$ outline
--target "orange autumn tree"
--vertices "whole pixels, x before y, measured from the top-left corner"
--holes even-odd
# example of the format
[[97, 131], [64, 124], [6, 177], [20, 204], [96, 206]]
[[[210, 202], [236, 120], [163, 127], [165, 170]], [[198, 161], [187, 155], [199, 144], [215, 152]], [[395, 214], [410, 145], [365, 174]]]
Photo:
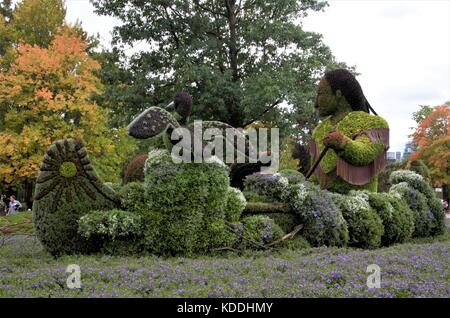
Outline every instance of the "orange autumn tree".
[[443, 104], [445, 105], [435, 106], [429, 114], [420, 122], [418, 127], [413, 134], [413, 143], [417, 146], [417, 150], [410, 156], [409, 160], [422, 159], [429, 168], [433, 185], [437, 187], [446, 186], [447, 188], [450, 184], [450, 104]]
[[[6, 110], [4, 118], [0, 118], [0, 182], [12, 185], [35, 180], [45, 151], [54, 141], [64, 137], [79, 137], [84, 141], [91, 154], [95, 166], [101, 176], [108, 181], [117, 181], [119, 167], [125, 158], [127, 151], [123, 130], [109, 131], [107, 127], [106, 111], [98, 106], [90, 99], [91, 95], [101, 89], [100, 81], [92, 72], [100, 68], [99, 64], [86, 53], [86, 44], [68, 26], [57, 34], [47, 48], [25, 44], [19, 45], [17, 57], [8, 71], [0, 74], [0, 103]], [[118, 142], [122, 148], [118, 149]]]

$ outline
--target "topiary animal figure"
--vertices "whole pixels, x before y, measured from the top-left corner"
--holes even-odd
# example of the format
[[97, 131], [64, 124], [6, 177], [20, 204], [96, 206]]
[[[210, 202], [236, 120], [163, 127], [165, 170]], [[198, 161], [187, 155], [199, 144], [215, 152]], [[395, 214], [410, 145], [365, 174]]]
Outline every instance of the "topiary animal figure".
[[[167, 148], [170, 152], [174, 145], [178, 144], [189, 151], [193, 155], [200, 156], [202, 159], [205, 155], [204, 150], [208, 142], [203, 139], [203, 132], [209, 128], [215, 129], [218, 133], [215, 138], [222, 138], [224, 148], [222, 153], [225, 154], [227, 145], [234, 149], [235, 159], [239, 154], [246, 157], [253, 147], [243, 133], [239, 130], [225, 123], [217, 121], [202, 121], [200, 135], [195, 133], [196, 127], [196, 122], [186, 125], [190, 114], [192, 110], [192, 99], [190, 95], [184, 92], [180, 92], [175, 95], [174, 99], [165, 109], [158, 107], [151, 107], [147, 109], [135, 118], [128, 126], [128, 134], [138, 139], [146, 139], [161, 135], [163, 136]], [[172, 140], [172, 133], [178, 128], [186, 128], [190, 135], [190, 139], [183, 138], [180, 144], [180, 139]], [[245, 149], [239, 149], [238, 139], [245, 140]], [[237, 136], [237, 140], [232, 136], [225, 133], [228, 129], [233, 135]], [[168, 112], [173, 110], [175, 114]], [[200, 144], [201, 147], [195, 146]]]
[[314, 161], [318, 160], [319, 155], [325, 148], [329, 148], [315, 172], [320, 184], [321, 188], [343, 193], [353, 189], [365, 189], [376, 192], [377, 188], [377, 174], [387, 165], [386, 152], [389, 146], [389, 130], [387, 122], [381, 117], [368, 114], [369, 106], [359, 84], [353, 75], [346, 70], [338, 69], [326, 73], [317, 86], [316, 106], [322, 121], [313, 131], [313, 141], [310, 149]]
[[94, 251], [96, 247], [94, 243], [81, 237], [77, 232], [79, 218], [91, 210], [100, 209], [109, 209], [120, 205], [120, 202], [113, 190], [103, 184], [91, 164], [86, 150], [80, 140], [70, 139], [63, 139], [55, 142], [50, 146], [45, 155], [36, 182], [33, 209], [33, 216], [37, 236], [45, 248], [52, 254], [57, 256], [62, 254]]

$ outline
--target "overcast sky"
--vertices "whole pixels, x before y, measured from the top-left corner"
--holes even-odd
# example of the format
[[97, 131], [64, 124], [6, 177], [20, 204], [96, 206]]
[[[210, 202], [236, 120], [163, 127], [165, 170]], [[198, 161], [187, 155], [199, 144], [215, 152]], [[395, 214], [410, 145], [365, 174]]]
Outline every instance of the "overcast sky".
[[[328, 0], [329, 5], [324, 12], [313, 13], [303, 21], [304, 29], [322, 34], [326, 43], [338, 60], [357, 67], [357, 71], [361, 74], [358, 79], [368, 100], [377, 113], [388, 120], [391, 130], [391, 151], [402, 151], [413, 126], [412, 113], [418, 109], [420, 105], [439, 105], [450, 99], [450, 0]], [[113, 18], [94, 15], [90, 0], [66, 0], [68, 22], [81, 21], [84, 29], [90, 33], [99, 33], [103, 46], [108, 46], [111, 39], [111, 30], [119, 21]]]

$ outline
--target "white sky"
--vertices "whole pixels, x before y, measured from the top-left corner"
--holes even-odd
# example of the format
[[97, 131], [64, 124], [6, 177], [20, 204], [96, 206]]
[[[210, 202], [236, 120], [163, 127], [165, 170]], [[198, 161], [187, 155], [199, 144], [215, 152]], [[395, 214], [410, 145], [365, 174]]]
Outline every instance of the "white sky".
[[[402, 151], [413, 126], [412, 113], [418, 109], [420, 105], [439, 105], [450, 99], [450, 0], [328, 0], [329, 5], [324, 12], [312, 13], [303, 21], [304, 29], [322, 34], [326, 43], [338, 60], [357, 67], [357, 71], [361, 74], [358, 79], [368, 100], [377, 113], [388, 120], [391, 130], [391, 151]], [[89, 0], [66, 0], [67, 18], [70, 23], [80, 20], [85, 30], [91, 33], [99, 33], [103, 45], [107, 47], [111, 39], [111, 29], [120, 22], [114, 18], [95, 15]]]

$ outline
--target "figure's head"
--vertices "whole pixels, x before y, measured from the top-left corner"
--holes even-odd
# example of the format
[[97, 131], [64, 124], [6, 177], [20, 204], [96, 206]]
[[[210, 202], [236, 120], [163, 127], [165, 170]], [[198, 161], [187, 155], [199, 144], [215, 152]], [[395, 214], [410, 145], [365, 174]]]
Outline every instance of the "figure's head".
[[180, 121], [181, 124], [185, 124], [192, 111], [192, 99], [191, 95], [185, 92], [179, 92], [175, 94], [173, 101], [166, 108], [166, 110], [170, 111], [175, 110], [179, 116], [180, 117], [176, 116], [176, 119]]
[[11, 195], [10, 198], [10, 200], [14, 200], [17, 198], [13, 195]]
[[320, 81], [317, 87], [317, 93], [315, 105], [319, 112], [319, 116], [324, 117], [336, 114], [341, 112], [356, 111], [363, 111], [368, 112], [365, 96], [360, 85], [354, 76], [348, 71], [344, 69], [339, 69], [326, 72]]

